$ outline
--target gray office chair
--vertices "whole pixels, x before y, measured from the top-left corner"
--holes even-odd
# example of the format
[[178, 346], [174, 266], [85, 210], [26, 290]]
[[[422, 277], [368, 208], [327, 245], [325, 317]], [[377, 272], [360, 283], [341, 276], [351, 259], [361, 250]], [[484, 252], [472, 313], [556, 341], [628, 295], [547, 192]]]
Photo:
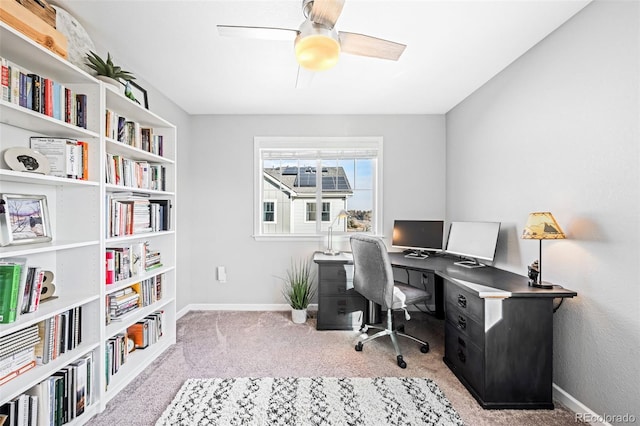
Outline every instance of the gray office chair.
[[421, 352], [426, 353], [430, 350], [428, 343], [404, 333], [404, 326], [394, 328], [393, 311], [399, 309], [405, 309], [405, 317], [409, 319], [405, 306], [422, 302], [431, 298], [430, 293], [394, 280], [391, 264], [385, 244], [381, 239], [367, 235], [357, 234], [350, 237], [354, 266], [354, 289], [360, 294], [370, 301], [380, 305], [382, 309], [387, 311], [387, 326], [384, 328], [367, 324], [361, 329], [366, 332], [369, 328], [383, 330], [359, 341], [355, 347], [355, 351], [362, 351], [363, 344], [383, 336], [390, 336], [392, 342], [396, 352], [397, 364], [402, 368], [406, 368], [406, 364], [400, 351], [397, 340], [397, 336], [409, 338], [421, 344]]

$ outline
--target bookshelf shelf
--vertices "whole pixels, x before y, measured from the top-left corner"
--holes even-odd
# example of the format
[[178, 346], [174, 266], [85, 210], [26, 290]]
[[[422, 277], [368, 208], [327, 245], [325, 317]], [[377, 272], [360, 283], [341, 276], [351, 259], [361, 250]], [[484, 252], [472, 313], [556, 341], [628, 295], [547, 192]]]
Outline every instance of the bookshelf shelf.
[[[84, 425], [95, 414], [104, 410], [107, 402], [176, 340], [176, 154], [177, 132], [175, 126], [156, 114], [140, 106], [71, 63], [47, 50], [4, 23], [0, 21], [0, 58], [3, 66], [16, 68], [55, 81], [76, 94], [86, 95], [85, 122], [84, 127], [20, 105], [13, 99], [0, 97], [0, 152], [12, 147], [30, 148], [31, 137], [73, 139], [87, 143], [88, 177], [84, 180], [13, 171], [0, 158], [0, 193], [46, 195], [53, 240], [46, 243], [0, 246], [0, 260], [25, 258], [28, 266], [37, 267], [54, 272], [55, 293], [51, 299], [41, 301], [35, 312], [20, 314], [14, 322], [0, 325], [0, 338], [67, 316], [70, 332], [75, 332], [70, 321], [81, 310], [80, 333], [81, 340], [74, 348], [76, 336], [70, 337], [68, 350], [47, 363], [35, 366], [0, 386], [0, 406], [32, 390], [40, 383], [64, 368], [91, 355], [92, 365], [90, 387], [93, 403], [86, 406], [84, 413], [67, 424]], [[108, 238], [109, 197], [114, 193], [124, 191], [143, 193], [156, 202], [155, 208], [171, 206], [167, 230]], [[127, 330], [133, 324], [158, 311], [162, 311], [162, 337], [146, 349], [133, 351], [120, 372], [107, 385], [105, 352], [109, 345], [108, 339]], [[148, 241], [152, 250], [160, 252], [163, 266], [106, 286], [106, 271], [105, 264], [107, 248]], [[162, 274], [162, 296], [160, 300], [131, 312], [116, 322], [106, 325], [108, 310], [104, 305], [108, 294]], [[105, 159], [109, 155], [118, 155], [137, 162], [147, 162], [162, 171], [164, 186], [154, 184], [148, 187], [165, 190], [131, 188], [107, 183], [107, 167]], [[153, 144], [148, 151], [107, 137], [107, 111], [123, 116], [144, 128], [143, 137], [151, 136]]]

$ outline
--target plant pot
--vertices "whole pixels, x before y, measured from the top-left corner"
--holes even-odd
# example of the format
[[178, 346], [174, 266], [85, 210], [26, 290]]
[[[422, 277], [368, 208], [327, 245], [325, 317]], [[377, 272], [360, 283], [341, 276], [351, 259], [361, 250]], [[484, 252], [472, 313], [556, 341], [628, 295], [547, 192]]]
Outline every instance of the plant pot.
[[123, 92], [122, 85], [117, 81], [109, 77], [108, 77], [101, 75], [97, 75], [96, 78], [101, 81], [107, 85], [111, 86], [112, 88], [118, 92]]
[[306, 322], [307, 316], [307, 310], [305, 309], [292, 309], [291, 311], [292, 321], [297, 324], [302, 324]]

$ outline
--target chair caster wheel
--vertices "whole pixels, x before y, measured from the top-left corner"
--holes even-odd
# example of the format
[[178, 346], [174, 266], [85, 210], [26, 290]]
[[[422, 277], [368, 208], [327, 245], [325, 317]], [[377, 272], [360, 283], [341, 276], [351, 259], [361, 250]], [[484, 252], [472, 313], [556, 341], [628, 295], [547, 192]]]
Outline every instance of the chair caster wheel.
[[355, 345], [355, 350], [358, 351], [362, 351], [363, 347], [363, 344], [360, 342]]
[[403, 360], [403, 356], [402, 355], [398, 355], [397, 358], [397, 363], [400, 368], [406, 368], [407, 366], [406, 362]]
[[422, 345], [420, 349], [421, 352], [424, 353], [428, 353], [429, 351], [429, 346], [427, 342], [426, 344]]
[[369, 328], [367, 325], [365, 325], [361, 327], [360, 330], [361, 333], [367, 333]]

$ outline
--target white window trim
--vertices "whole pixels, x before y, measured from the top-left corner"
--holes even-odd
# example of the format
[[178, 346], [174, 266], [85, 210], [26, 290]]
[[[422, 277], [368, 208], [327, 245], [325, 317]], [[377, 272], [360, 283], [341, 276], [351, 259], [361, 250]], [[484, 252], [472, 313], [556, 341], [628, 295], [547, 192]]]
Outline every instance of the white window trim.
[[[276, 199], [263, 199], [262, 202], [263, 210], [261, 214], [262, 221], [263, 223], [272, 224], [277, 224], [278, 222], [278, 217], [277, 212], [278, 208], [278, 204]], [[274, 220], [272, 221], [265, 221], [264, 218], [264, 203], [270, 203], [268, 202], [273, 203], [273, 210]]]
[[[326, 238], [326, 233], [322, 232], [315, 235], [309, 234], [266, 235], [261, 233], [262, 217], [261, 195], [263, 190], [262, 155], [262, 150], [302, 151], [307, 150], [311, 153], [321, 150], [328, 151], [373, 150], [377, 152], [374, 178], [376, 183], [376, 189], [373, 195], [373, 204], [375, 208], [375, 213], [372, 235], [382, 235], [383, 217], [383, 177], [383, 136], [323, 137], [285, 137], [255, 136], [254, 141], [254, 229], [253, 238], [258, 241], [321, 241]], [[334, 239], [340, 239], [339, 235], [334, 235]], [[260, 215], [255, 214], [259, 207]]]

